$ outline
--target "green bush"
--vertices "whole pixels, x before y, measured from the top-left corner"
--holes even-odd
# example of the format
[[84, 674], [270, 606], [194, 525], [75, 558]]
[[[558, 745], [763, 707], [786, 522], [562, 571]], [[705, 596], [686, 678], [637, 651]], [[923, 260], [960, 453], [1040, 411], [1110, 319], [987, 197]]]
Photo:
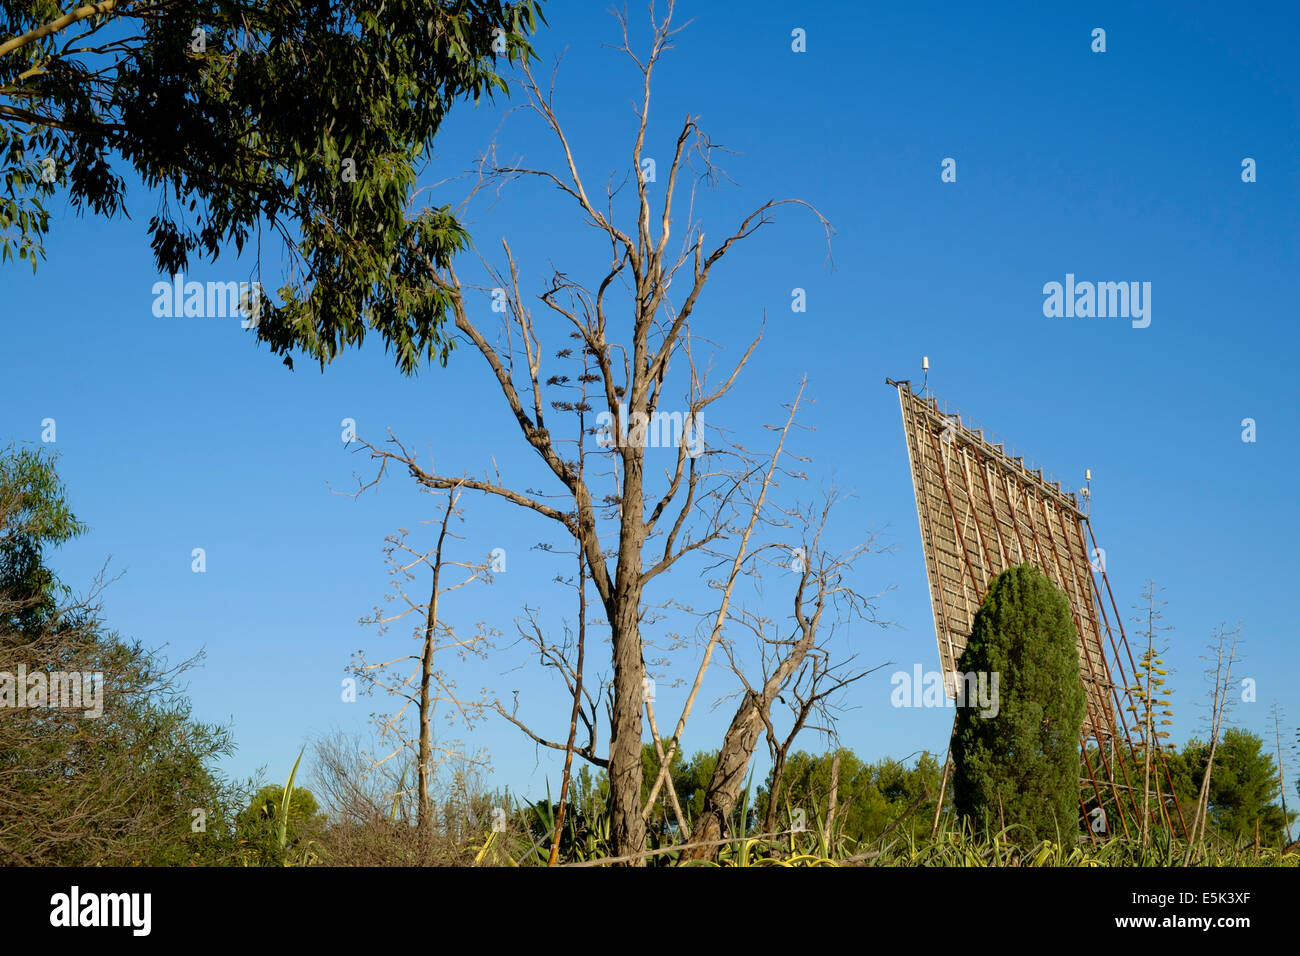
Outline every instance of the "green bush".
[[962, 673], [981, 672], [998, 676], [999, 707], [996, 716], [982, 717], [977, 707], [959, 707], [952, 747], [954, 766], [954, 800], [957, 813], [983, 833], [1008, 828], [1010, 839], [1026, 844], [1045, 839], [1073, 841], [1078, 830], [1079, 812], [1080, 740], [1086, 700], [1079, 672], [1077, 634], [1066, 597], [1039, 571], [1028, 564], [1009, 569], [994, 579], [975, 618], [972, 635], [957, 667]]

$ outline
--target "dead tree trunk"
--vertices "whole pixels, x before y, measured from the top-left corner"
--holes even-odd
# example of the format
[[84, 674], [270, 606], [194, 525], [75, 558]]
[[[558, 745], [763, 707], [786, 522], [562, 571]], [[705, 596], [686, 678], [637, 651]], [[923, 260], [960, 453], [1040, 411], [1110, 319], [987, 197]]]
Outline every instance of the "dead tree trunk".
[[645, 848], [646, 827], [642, 816], [641, 795], [643, 768], [641, 763], [643, 686], [644, 671], [639, 621], [641, 593], [639, 552], [640, 544], [629, 541], [624, 543], [624, 549], [637, 548], [636, 571], [632, 572], [633, 561], [620, 560], [614, 598], [609, 609], [614, 659], [613, 695], [608, 775], [610, 783], [613, 844], [622, 855], [636, 853]]
[[[781, 691], [787, 687], [816, 646], [823, 613], [829, 603], [840, 597], [847, 598], [851, 607], [860, 607], [860, 599], [840, 582], [842, 573], [869, 545], [863, 545], [846, 555], [833, 559], [816, 552], [834, 499], [832, 495], [822, 512], [820, 525], [810, 547], [803, 549], [804, 562], [793, 602], [793, 617], [797, 630], [793, 638], [782, 640], [768, 639], [777, 649], [777, 662], [758, 690], [746, 686], [743, 697], [725, 736], [713, 776], [706, 791], [703, 811], [691, 835], [690, 844], [683, 851], [680, 862], [714, 859], [720, 848], [713, 842], [722, 838], [729, 818], [734, 809], [760, 733], [770, 722], [771, 706]], [[744, 679], [733, 658], [733, 670]]]

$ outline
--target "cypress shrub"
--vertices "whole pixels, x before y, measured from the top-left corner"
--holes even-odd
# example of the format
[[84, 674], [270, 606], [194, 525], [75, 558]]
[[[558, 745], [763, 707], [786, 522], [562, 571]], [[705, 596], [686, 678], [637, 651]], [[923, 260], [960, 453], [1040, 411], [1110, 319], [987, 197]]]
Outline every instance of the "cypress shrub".
[[956, 812], [984, 832], [1013, 826], [1008, 838], [1026, 844], [1045, 839], [1073, 842], [1079, 826], [1080, 739], [1087, 698], [1080, 678], [1077, 633], [1066, 596], [1038, 569], [1024, 563], [995, 577], [974, 619], [973, 632], [958, 665], [961, 673], [980, 672], [999, 675], [997, 716], [983, 718], [972, 700], [958, 710], [952, 747], [954, 800]]

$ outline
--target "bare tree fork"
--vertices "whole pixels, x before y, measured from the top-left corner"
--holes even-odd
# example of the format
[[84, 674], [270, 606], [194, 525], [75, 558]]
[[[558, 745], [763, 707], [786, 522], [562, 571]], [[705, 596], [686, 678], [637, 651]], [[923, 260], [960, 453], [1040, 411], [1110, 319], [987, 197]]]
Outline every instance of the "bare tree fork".
[[[839, 663], [831, 663], [829, 654], [816, 647], [809, 654], [793, 684], [777, 700], [789, 707], [792, 713], [791, 728], [784, 738], [779, 738], [769, 714], [764, 716], [764, 724], [772, 765], [768, 804], [763, 828], [769, 831], [775, 829], [788, 756], [798, 736], [806, 729], [822, 733], [832, 742], [837, 739], [833, 715], [828, 700], [856, 681], [893, 662], [888, 662], [866, 670], [847, 671], [855, 656]], [[814, 713], [819, 714], [823, 722], [819, 725], [808, 725], [807, 721]]]
[[[608, 759], [599, 755], [596, 749], [597, 726], [599, 717], [597, 700], [588, 687], [579, 685], [577, 667], [570, 662], [566, 647], [549, 641], [534, 609], [525, 609], [527, 624], [518, 624], [521, 640], [532, 647], [542, 668], [553, 668], [561, 677], [570, 698], [583, 702], [576, 710], [578, 719], [586, 729], [588, 742], [579, 747], [573, 737], [572, 752], [595, 766], [604, 769], [608, 767]], [[518, 716], [518, 701], [516, 697], [509, 711], [499, 699], [494, 700], [493, 707], [498, 714], [523, 732], [538, 745], [567, 753], [571, 747], [568, 742], [563, 743], [545, 738], [534, 731]]]
[[[662, 773], [665, 768], [670, 768], [670, 760], [665, 751], [654, 713], [653, 701], [647, 698], [646, 703], [647, 720]], [[689, 832], [688, 822], [681, 808], [679, 798], [669, 772], [665, 778], [671, 806], [673, 810], [680, 832], [684, 834]], [[654, 807], [654, 798], [650, 797], [643, 811], [643, 817]]]
[[644, 814], [647, 818], [661, 787], [669, 776], [669, 770], [711, 662], [713, 654], [721, 639], [730, 614], [734, 590], [749, 557], [750, 541], [762, 518], [764, 506], [769, 492], [777, 478], [790, 431], [794, 427], [806, 385], [806, 377], [801, 383], [794, 399], [788, 407], [788, 413], [779, 438], [766, 466], [745, 527], [735, 547], [727, 577], [722, 585], [718, 608], [713, 615], [713, 625], [691, 688], [661, 762], [659, 773], [651, 789]]
[[[801, 554], [798, 583], [792, 601], [793, 632], [788, 638], [765, 633], [762, 620], [742, 613], [731, 618], [751, 628], [760, 638], [764, 651], [764, 678], [759, 687], [751, 686], [732, 657], [733, 669], [743, 682], [742, 699], [726, 733], [713, 775], [704, 796], [704, 807], [692, 830], [691, 845], [683, 853], [682, 862], [715, 857], [716, 849], [708, 844], [722, 836], [735, 806], [759, 735], [767, 722], [773, 702], [794, 677], [810, 652], [818, 645], [823, 616], [829, 606], [838, 608], [843, 616], [873, 620], [870, 601], [844, 582], [856, 559], [871, 549], [871, 540], [837, 556], [830, 556], [821, 545], [837, 495], [832, 489], [818, 514], [803, 514], [805, 539]], [[731, 658], [731, 647], [723, 645]]]

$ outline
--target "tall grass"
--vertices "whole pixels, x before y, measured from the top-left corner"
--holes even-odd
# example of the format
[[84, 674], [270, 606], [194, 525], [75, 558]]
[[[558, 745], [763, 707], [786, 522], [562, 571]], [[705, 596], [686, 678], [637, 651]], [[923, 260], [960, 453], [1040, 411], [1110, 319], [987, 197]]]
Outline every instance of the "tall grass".
[[[1081, 837], [1026, 842], [1018, 840], [1011, 827], [983, 835], [944, 816], [934, 837], [905, 828], [870, 841], [854, 841], [843, 834], [841, 824], [828, 834], [819, 812], [804, 832], [785, 831], [774, 834], [748, 834], [743, 826], [749, 802], [748, 790], [732, 820], [733, 838], [719, 849], [715, 861], [691, 864], [718, 867], [785, 866], [977, 867], [1300, 867], [1300, 852], [1232, 844], [1217, 838], [1191, 845], [1163, 830], [1153, 831], [1149, 843], [1117, 837], [1097, 842]], [[549, 799], [515, 815], [524, 825], [510, 833], [490, 834], [478, 856], [479, 864], [527, 866], [546, 865], [554, 820]], [[600, 812], [566, 822], [561, 858], [563, 864], [597, 864], [611, 856], [608, 815]], [[652, 834], [647, 847], [650, 866], [675, 865], [681, 852], [661, 834]]]

